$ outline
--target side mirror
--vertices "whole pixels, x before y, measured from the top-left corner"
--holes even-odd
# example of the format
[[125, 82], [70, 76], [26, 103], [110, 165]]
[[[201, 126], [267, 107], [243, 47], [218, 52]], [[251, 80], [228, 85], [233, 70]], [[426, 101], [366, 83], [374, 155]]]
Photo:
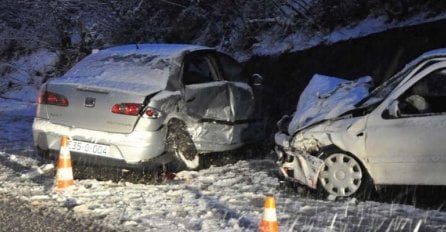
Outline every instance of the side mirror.
[[263, 78], [260, 74], [256, 73], [255, 73], [251, 75], [249, 79], [249, 84], [253, 86], [261, 86], [263, 83]]
[[279, 131], [283, 132], [288, 133], [288, 127], [292, 119], [289, 115], [284, 115], [276, 124], [277, 127]]
[[390, 105], [387, 107], [388, 115], [394, 118], [400, 117], [401, 115], [399, 105], [399, 101], [397, 100], [393, 100], [395, 101], [392, 101]]

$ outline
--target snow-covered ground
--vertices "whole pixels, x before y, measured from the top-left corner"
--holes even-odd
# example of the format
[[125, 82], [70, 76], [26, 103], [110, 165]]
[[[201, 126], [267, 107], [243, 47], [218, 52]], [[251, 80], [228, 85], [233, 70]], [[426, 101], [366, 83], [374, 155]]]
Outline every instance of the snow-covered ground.
[[[54, 166], [49, 162], [38, 158], [32, 144], [31, 127], [36, 108], [35, 101], [39, 85], [42, 80], [41, 76], [52, 72], [59, 58], [57, 54], [46, 50], [41, 50], [6, 65], [14, 67], [14, 71], [0, 79], [0, 192], [23, 200], [32, 208], [39, 210], [51, 210], [65, 214], [69, 213], [80, 219], [92, 220], [113, 230], [122, 231], [256, 231], [263, 212], [263, 203], [267, 194], [273, 194], [276, 199], [280, 231], [446, 231], [446, 213], [439, 204], [438, 210], [424, 210], [412, 206], [371, 201], [360, 202], [355, 199], [348, 199], [340, 201], [322, 200], [282, 188], [274, 174], [276, 168], [273, 160], [243, 160], [221, 166], [214, 166], [198, 171], [184, 171], [177, 174], [177, 179], [159, 184], [101, 181], [94, 179], [76, 179], [76, 188], [63, 193], [53, 192], [54, 180]], [[272, 55], [305, 49], [321, 43], [332, 43], [392, 28], [423, 22], [421, 17], [404, 23], [396, 24], [386, 24], [382, 18], [371, 18], [360, 23], [318, 36], [309, 37], [302, 33], [296, 33], [284, 39], [278, 39], [268, 34], [262, 35], [261, 42], [254, 47], [252, 53], [260, 55]]]
[[320, 200], [292, 191], [288, 191], [279, 185], [279, 181], [274, 174], [275, 166], [273, 160], [243, 160], [221, 166], [212, 166], [206, 169], [197, 171], [185, 171], [178, 173], [176, 179], [159, 184], [138, 184], [125, 181], [113, 182], [109, 180], [99, 181], [95, 179], [76, 179], [76, 188], [62, 193], [54, 193], [54, 166], [49, 162], [38, 158], [32, 144], [31, 127], [36, 103], [0, 98], [0, 192], [22, 200], [35, 210], [50, 210], [64, 214], [72, 214], [80, 220], [92, 220], [96, 223], [116, 231], [255, 231], [262, 216], [264, 200], [267, 194], [275, 194], [280, 231], [446, 231], [446, 212], [439, 210], [425, 210], [406, 205], [369, 201], [363, 202], [352, 199], [338, 201]]

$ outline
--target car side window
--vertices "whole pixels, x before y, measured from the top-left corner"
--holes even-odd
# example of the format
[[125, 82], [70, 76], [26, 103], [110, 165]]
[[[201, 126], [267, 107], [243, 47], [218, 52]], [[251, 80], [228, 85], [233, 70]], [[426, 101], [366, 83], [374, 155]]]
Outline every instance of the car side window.
[[402, 95], [398, 99], [400, 103], [399, 106], [401, 115], [408, 115], [406, 116], [414, 115], [434, 113], [442, 113], [446, 112], [446, 69], [442, 69], [433, 72], [428, 75], [419, 81], [410, 88]]
[[246, 81], [243, 74], [243, 69], [242, 65], [232, 58], [224, 54], [218, 53], [216, 56], [217, 61], [221, 69], [221, 73], [222, 73], [224, 79], [229, 81], [246, 82]]
[[183, 77], [182, 79], [185, 86], [186, 85], [204, 83], [210, 82], [215, 80], [212, 75], [212, 71], [208, 57], [204, 56], [200, 56], [196, 55], [197, 56], [192, 56], [185, 58], [184, 62]]

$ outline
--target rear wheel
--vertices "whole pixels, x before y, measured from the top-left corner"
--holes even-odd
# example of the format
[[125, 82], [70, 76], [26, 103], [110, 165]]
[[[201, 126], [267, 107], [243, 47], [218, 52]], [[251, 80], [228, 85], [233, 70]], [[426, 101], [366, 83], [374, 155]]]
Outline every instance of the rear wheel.
[[177, 120], [172, 120], [169, 124], [168, 130], [167, 143], [170, 151], [174, 153], [176, 159], [178, 160], [189, 169], [196, 169], [199, 165], [199, 154], [190, 135], [187, 131], [184, 122]]
[[354, 196], [362, 198], [367, 198], [373, 190], [371, 181], [366, 171], [358, 160], [352, 156], [344, 152], [338, 151], [333, 151], [322, 155], [321, 157], [324, 161], [324, 164], [319, 174], [318, 184], [320, 189], [327, 195], [330, 195], [338, 197], [345, 197]]
[[37, 155], [42, 158], [49, 159], [49, 152], [48, 150], [44, 150], [39, 147], [36, 147]]
[[42, 158], [47, 160], [56, 161], [58, 156], [56, 153], [56, 152], [48, 150], [41, 149], [40, 147], [36, 147], [37, 155]]

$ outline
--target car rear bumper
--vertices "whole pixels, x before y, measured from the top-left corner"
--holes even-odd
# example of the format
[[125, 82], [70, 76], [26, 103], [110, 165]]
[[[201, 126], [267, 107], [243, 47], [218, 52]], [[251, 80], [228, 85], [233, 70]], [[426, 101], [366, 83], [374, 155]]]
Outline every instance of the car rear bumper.
[[[74, 140], [105, 145], [110, 147], [108, 154], [106, 156], [94, 155], [79, 153], [74, 153], [72, 158], [80, 160], [88, 160], [90, 163], [117, 166], [140, 166], [145, 163], [153, 162], [160, 163], [165, 163], [169, 161], [165, 156], [165, 147], [166, 129], [162, 128], [156, 131], [137, 131], [127, 134], [114, 133], [90, 130], [86, 129], [69, 127], [52, 123], [45, 119], [35, 118], [33, 125], [33, 135], [34, 145], [43, 150], [56, 151], [60, 150], [60, 139], [62, 135], [68, 136], [69, 138]], [[162, 156], [165, 158], [160, 158]]]
[[[122, 159], [116, 159], [87, 154], [78, 153], [74, 152], [70, 152], [71, 158], [75, 165], [79, 164], [87, 166], [115, 167], [133, 169], [145, 169], [154, 167], [171, 162], [174, 159], [172, 154], [166, 152], [150, 160], [133, 163], [128, 163]], [[60, 152], [55, 150], [51, 150], [44, 154], [46, 158], [53, 160], [57, 160], [58, 152]]]

